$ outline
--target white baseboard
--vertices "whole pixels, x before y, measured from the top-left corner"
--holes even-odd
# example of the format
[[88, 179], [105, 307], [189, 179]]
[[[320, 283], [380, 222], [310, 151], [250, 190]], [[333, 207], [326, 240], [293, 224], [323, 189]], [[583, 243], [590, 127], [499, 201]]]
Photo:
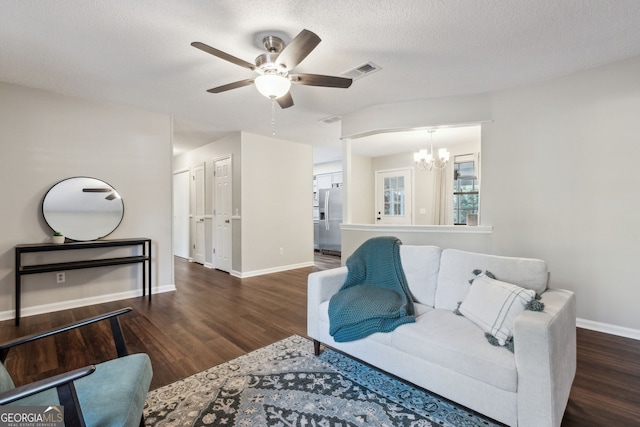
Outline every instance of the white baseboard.
[[576, 321], [576, 326], [578, 327], [595, 331], [638, 340], [640, 340], [640, 330], [620, 326], [599, 322], [593, 321], [585, 319], [577, 318]]
[[[97, 296], [73, 300], [35, 306], [21, 308], [21, 318], [41, 314], [81, 307], [132, 298], [143, 296], [141, 290], [137, 290]], [[154, 294], [175, 291], [176, 289], [175, 285], [166, 285], [152, 289]], [[7, 320], [15, 318], [15, 310], [9, 310], [0, 312], [0, 321]]]
[[246, 272], [240, 272], [233, 270], [230, 273], [232, 276], [240, 278], [245, 278], [274, 273], [307, 267], [311, 267], [315, 265], [313, 261], [309, 262], [277, 267], [267, 269], [257, 270]]

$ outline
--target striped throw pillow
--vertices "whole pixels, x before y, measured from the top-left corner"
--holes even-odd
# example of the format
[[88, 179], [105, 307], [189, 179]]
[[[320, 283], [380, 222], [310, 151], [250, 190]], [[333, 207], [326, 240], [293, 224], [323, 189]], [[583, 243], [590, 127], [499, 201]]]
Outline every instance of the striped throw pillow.
[[496, 338], [499, 344], [504, 346], [507, 340], [513, 336], [513, 329], [516, 317], [527, 308], [528, 304], [536, 298], [535, 291], [523, 288], [516, 285], [504, 282], [488, 277], [484, 272], [474, 279], [467, 295], [460, 305], [458, 311], [464, 316], [476, 324], [485, 332]]

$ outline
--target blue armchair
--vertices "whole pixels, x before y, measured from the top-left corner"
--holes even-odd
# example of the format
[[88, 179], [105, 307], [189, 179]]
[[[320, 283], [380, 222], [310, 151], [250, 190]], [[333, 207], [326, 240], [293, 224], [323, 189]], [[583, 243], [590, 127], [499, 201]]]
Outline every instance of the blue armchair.
[[[145, 354], [128, 355], [118, 316], [131, 311], [131, 307], [87, 319], [45, 332], [22, 337], [0, 345], [0, 401], [0, 405], [15, 406], [64, 406], [64, 427], [87, 426], [91, 427], [124, 426], [144, 426], [143, 410], [152, 375], [152, 369], [149, 357]], [[104, 320], [109, 320], [118, 357], [112, 360], [78, 369], [19, 387], [15, 387], [11, 377], [3, 365], [10, 348]]]

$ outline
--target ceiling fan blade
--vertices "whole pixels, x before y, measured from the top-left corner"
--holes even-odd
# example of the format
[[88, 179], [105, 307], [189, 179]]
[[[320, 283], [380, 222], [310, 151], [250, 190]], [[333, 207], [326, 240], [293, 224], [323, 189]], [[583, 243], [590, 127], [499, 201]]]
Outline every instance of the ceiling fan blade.
[[290, 80], [294, 83], [312, 86], [330, 87], [339, 88], [347, 88], [351, 86], [353, 80], [349, 78], [312, 74], [298, 73], [300, 74], [290, 74]]
[[276, 100], [282, 109], [288, 108], [294, 105], [294, 103], [290, 92], [287, 92], [287, 93], [279, 98], [276, 99]]
[[276, 60], [276, 65], [282, 65], [288, 70], [292, 69], [305, 59], [312, 50], [320, 43], [321, 39], [314, 33], [308, 30], [304, 29], [283, 49]]
[[235, 82], [220, 86], [207, 90], [207, 92], [212, 93], [219, 93], [238, 88], [250, 85], [254, 83], [254, 79], [252, 77], [251, 79], [247, 79]]
[[200, 42], [192, 42], [191, 45], [203, 51], [227, 61], [248, 69], [255, 70], [256, 66], [253, 64], [236, 57]]

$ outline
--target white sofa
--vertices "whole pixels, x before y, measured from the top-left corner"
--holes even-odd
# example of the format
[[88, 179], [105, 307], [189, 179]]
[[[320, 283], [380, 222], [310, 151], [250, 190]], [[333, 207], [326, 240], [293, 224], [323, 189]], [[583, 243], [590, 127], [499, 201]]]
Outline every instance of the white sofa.
[[[365, 338], [348, 342], [335, 342], [329, 332], [328, 304], [331, 296], [339, 290], [347, 275], [347, 266], [313, 273], [308, 277], [308, 334], [314, 341], [318, 355], [322, 343], [508, 425], [533, 427], [560, 426], [576, 370], [576, 355], [575, 296], [571, 291], [547, 288], [548, 272], [544, 260], [494, 256], [432, 246], [400, 245], [401, 264], [415, 304], [416, 322], [402, 325], [390, 333], [375, 333]], [[466, 317], [454, 313], [460, 301], [465, 300], [472, 285], [468, 282], [476, 269], [492, 272], [498, 280], [536, 291], [545, 305], [543, 312], [525, 310], [516, 317], [513, 331], [513, 351], [489, 343], [482, 329]]]

